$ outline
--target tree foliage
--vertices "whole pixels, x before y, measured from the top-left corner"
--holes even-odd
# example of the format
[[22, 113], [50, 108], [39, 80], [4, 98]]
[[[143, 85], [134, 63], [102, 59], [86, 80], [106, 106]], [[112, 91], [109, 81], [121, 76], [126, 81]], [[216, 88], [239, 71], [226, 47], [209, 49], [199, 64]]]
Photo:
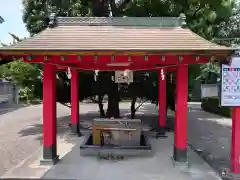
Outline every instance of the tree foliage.
[[218, 31], [218, 25], [224, 20], [231, 16], [232, 10], [234, 5], [233, 1], [229, 0], [220, 0], [216, 1], [202, 0], [157, 0], [159, 1], [153, 0], [132, 0], [124, 10], [121, 15], [132, 16], [164, 16], [179, 16], [180, 13], [185, 13], [188, 27], [199, 35], [207, 39], [211, 40], [215, 36]]
[[70, 16], [74, 17], [79, 16], [87, 16], [91, 15], [91, 12], [89, 8], [90, 5], [88, 0], [23, 0], [23, 8], [24, 6], [23, 15], [23, 21], [26, 25], [27, 30], [29, 31], [31, 35], [33, 35], [40, 32], [44, 29], [47, 28], [49, 21], [49, 15], [52, 13], [56, 13], [57, 16]]
[[[17, 83], [21, 86], [30, 86], [41, 77], [41, 72], [38, 67], [38, 65], [28, 64], [30, 63], [24, 63], [23, 60], [13, 61], [8, 61], [6, 58], [5, 62], [9, 62], [0, 66], [0, 78], [3, 79]], [[9, 33], [9, 35], [13, 38], [12, 43], [9, 45], [17, 43], [21, 41], [26, 38], [20, 38], [14, 34], [13, 33]], [[1, 46], [9, 46], [6, 44], [0, 43], [3, 45]]]
[[219, 27], [219, 31], [215, 38], [215, 42], [217, 42], [224, 45], [235, 47], [239, 47], [240, 43], [240, 4], [238, 3], [233, 9], [232, 14], [230, 17], [220, 23]]
[[0, 72], [1, 72], [0, 76], [2, 79], [6, 79], [6, 80], [15, 82], [22, 86], [30, 86], [34, 84], [37, 80], [41, 79], [41, 75], [39, 69], [35, 66], [29, 63], [25, 63], [21, 60], [17, 61], [14, 61], [0, 66]]
[[[32, 100], [32, 99], [37, 97], [41, 97], [41, 72], [40, 65], [26, 63], [22, 60], [16, 60], [12, 61], [7, 59], [0, 61], [3, 62], [0, 66], [0, 79], [3, 79], [11, 82], [21, 87], [20, 92], [21, 97], [26, 97], [27, 100]], [[13, 44], [17, 43], [21, 41], [26, 38], [20, 38], [14, 34], [13, 33], [9, 33], [9, 34], [12, 38], [13, 39], [10, 45]], [[9, 46], [5, 44], [1, 43], [2, 46]]]
[[[220, 0], [216, 1], [206, 0], [127, 0], [123, 1], [122, 5], [116, 5], [114, 0], [29, 0], [23, 0], [24, 9], [23, 16], [23, 20], [27, 28], [31, 35], [41, 32], [43, 29], [47, 28], [49, 20], [48, 17], [51, 13], [56, 13], [57, 16], [70, 16], [74, 17], [79, 16], [108, 16], [110, 11], [109, 8], [110, 5], [113, 16], [136, 16], [140, 17], [145, 16], [179, 16], [180, 13], [185, 13], [187, 23], [189, 28], [200, 36], [208, 40], [212, 40], [221, 34], [233, 34], [232, 30], [224, 29], [228, 23], [235, 22], [237, 18], [232, 17], [234, 4], [232, 0]], [[122, 98], [127, 97], [132, 99], [132, 106], [135, 106], [136, 98], [143, 98], [148, 99], [154, 102], [157, 102], [158, 77], [156, 72], [135, 72], [135, 79], [133, 84], [120, 86], [120, 94], [116, 93], [116, 89], [119, 89], [111, 80], [112, 73], [106, 72], [100, 72], [96, 81], [94, 79], [94, 72], [81, 72], [80, 75], [81, 98], [90, 97], [98, 97], [95, 102], [98, 102], [100, 110], [101, 111], [103, 95], [107, 94], [111, 97], [116, 97], [117, 99], [115, 102], [109, 103], [109, 108], [115, 107], [116, 111], [118, 100]], [[201, 68], [198, 66], [189, 66], [190, 87], [194, 84], [194, 80], [202, 72], [204, 75], [205, 71], [212, 65], [205, 65]], [[70, 93], [69, 88], [69, 81], [64, 72], [62, 72], [57, 74], [63, 82], [64, 92]], [[174, 83], [168, 84], [168, 98], [172, 102], [169, 102], [174, 109]], [[62, 99], [62, 101], [70, 100], [68, 95], [66, 99]], [[103, 111], [101, 114], [106, 115]]]
[[[231, 14], [230, 16], [224, 18], [217, 26], [218, 30], [216, 34], [213, 38], [213, 42], [223, 45], [234, 47], [239, 47], [240, 43], [240, 16], [240, 8], [239, 3], [235, 3], [232, 9]], [[213, 80], [216, 81], [220, 74], [220, 69], [219, 64], [215, 63], [208, 63], [201, 66], [201, 72], [199, 76], [197, 77], [207, 82], [212, 82]]]

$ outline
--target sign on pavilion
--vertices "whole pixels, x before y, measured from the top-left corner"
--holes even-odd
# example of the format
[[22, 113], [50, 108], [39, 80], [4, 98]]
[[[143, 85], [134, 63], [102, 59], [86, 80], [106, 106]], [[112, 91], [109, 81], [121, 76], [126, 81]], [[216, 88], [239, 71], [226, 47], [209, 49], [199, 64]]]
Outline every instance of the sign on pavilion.
[[133, 72], [128, 70], [124, 70], [126, 71], [115, 71], [115, 83], [128, 83], [128, 84], [133, 82]]

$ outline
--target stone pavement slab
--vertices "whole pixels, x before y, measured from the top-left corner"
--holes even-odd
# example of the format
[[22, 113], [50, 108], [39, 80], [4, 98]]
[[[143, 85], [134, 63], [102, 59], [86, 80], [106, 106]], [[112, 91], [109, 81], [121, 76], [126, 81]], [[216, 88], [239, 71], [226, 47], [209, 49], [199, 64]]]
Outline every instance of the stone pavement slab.
[[188, 151], [189, 163], [189, 168], [174, 167], [171, 159], [173, 150], [173, 133], [168, 133], [168, 138], [164, 139], [160, 139], [150, 138], [153, 150], [153, 154], [149, 157], [135, 158], [127, 158], [119, 161], [101, 160], [96, 157], [84, 157], [80, 156], [80, 151], [79, 147], [82, 142], [84, 137], [65, 136], [63, 139], [58, 139], [58, 152], [61, 159], [58, 164], [51, 166], [44, 166], [39, 164], [39, 160], [41, 159], [41, 152], [39, 151], [34, 154], [28, 159], [20, 165], [7, 172], [2, 178], [30, 178], [28, 177], [47, 179], [67, 179], [90, 180], [134, 180], [201, 180], [220, 180], [221, 178], [194, 152], [189, 149]]

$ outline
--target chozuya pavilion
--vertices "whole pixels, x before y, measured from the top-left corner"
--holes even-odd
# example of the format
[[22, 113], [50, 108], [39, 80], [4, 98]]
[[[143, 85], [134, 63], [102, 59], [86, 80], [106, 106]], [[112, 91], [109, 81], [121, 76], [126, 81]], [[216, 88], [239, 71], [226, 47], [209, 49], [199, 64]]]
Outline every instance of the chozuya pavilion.
[[[25, 62], [32, 63], [43, 63], [43, 155], [43, 159], [51, 161], [55, 163], [57, 159], [56, 134], [56, 70], [62, 70], [71, 69], [71, 110], [72, 132], [79, 134], [79, 114], [78, 71], [96, 70], [103, 71], [121, 71], [128, 70], [132, 71], [149, 70], [156, 70], [159, 74], [159, 112], [158, 119], [159, 129], [163, 129], [166, 125], [166, 78], [162, 77], [168, 71], [176, 71], [176, 100], [175, 107], [176, 111], [175, 120], [175, 136], [173, 152], [173, 159], [177, 162], [183, 162], [187, 161], [187, 123], [188, 109], [187, 105], [188, 95], [188, 64], [201, 64], [209, 62], [213, 59], [222, 60], [226, 59], [233, 53], [232, 49], [209, 42], [186, 28], [185, 16], [182, 14], [178, 17], [128, 17], [124, 18], [120, 17], [60, 17], [50, 16], [50, 20], [49, 27], [38, 34], [17, 44], [6, 47], [0, 49], [0, 59], [6, 59], [4, 58], [15, 60], [23, 57]], [[231, 163], [232, 172], [236, 173], [240, 172], [239, 160], [240, 154], [240, 143], [237, 139], [240, 135], [240, 108], [233, 108], [232, 144]]]

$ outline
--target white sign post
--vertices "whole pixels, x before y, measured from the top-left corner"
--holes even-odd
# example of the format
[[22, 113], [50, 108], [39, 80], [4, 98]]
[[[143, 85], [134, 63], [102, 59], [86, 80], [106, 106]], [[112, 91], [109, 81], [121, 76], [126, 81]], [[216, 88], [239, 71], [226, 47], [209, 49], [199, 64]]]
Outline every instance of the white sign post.
[[221, 96], [221, 106], [233, 107], [240, 106], [240, 57], [232, 57], [231, 64], [229, 65], [223, 64], [221, 68], [221, 92], [220, 90]]
[[115, 83], [128, 83], [128, 84], [133, 82], [133, 72], [129, 70], [124, 70], [126, 71], [115, 71]]

